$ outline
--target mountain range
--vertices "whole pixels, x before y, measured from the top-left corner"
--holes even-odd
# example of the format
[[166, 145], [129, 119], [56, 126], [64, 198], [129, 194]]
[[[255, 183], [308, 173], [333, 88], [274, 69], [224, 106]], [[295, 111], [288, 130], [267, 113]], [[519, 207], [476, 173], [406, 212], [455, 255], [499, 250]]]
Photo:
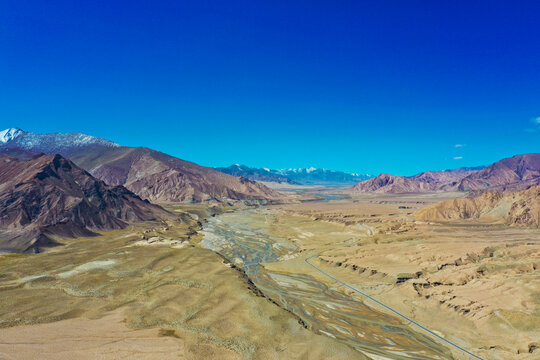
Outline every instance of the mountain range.
[[311, 167], [307, 168], [272, 169], [266, 168], [254, 168], [239, 164], [235, 164], [228, 167], [215, 167], [216, 170], [232, 175], [244, 177], [255, 181], [259, 181], [283, 183], [303, 185], [351, 185], [370, 178], [370, 175], [364, 174], [355, 174], [334, 170], [323, 169]]
[[70, 161], [59, 155], [50, 156], [42, 154], [27, 160], [21, 160], [11, 157], [0, 157], [0, 252], [39, 252], [42, 248], [55, 245], [54, 237], [75, 237], [96, 235], [96, 231], [102, 231], [123, 228], [129, 223], [155, 220], [172, 216], [167, 211], [142, 199], [122, 186], [111, 186], [93, 176]]
[[276, 201], [284, 197], [284, 195], [249, 179], [233, 176], [147, 148], [122, 146], [110, 141], [78, 133], [38, 134], [12, 128], [0, 132], [0, 154], [26, 159], [37, 153], [59, 154], [71, 160], [94, 176], [110, 185], [123, 185], [142, 198], [155, 202], [175, 202], [216, 200], [220, 201], [235, 200], [244, 200], [260, 202]]
[[528, 188], [532, 186], [540, 184], [540, 153], [530, 153], [532, 154], [517, 155], [513, 157], [500, 160], [475, 173], [463, 178], [457, 185], [458, 191], [477, 191], [494, 190], [506, 192], [509, 191], [517, 191]]
[[[172, 215], [159, 206], [149, 203], [190, 202], [240, 200], [255, 203], [274, 203], [292, 197], [271, 189], [258, 181], [282, 182], [292, 184], [344, 185], [364, 180], [344, 191], [354, 193], [422, 193], [444, 191], [457, 191], [468, 192], [471, 198], [487, 191], [508, 192], [528, 189], [540, 184], [540, 153], [519, 155], [498, 161], [486, 167], [464, 168], [441, 171], [428, 171], [409, 177], [384, 174], [365, 180], [369, 176], [322, 169], [310, 168], [274, 170], [252, 168], [240, 165], [214, 169], [202, 166], [144, 147], [126, 147], [107, 140], [79, 133], [38, 134], [12, 128], [0, 132], [0, 252], [39, 252], [42, 248], [55, 245], [56, 237], [92, 236], [97, 232], [121, 228], [135, 222], [163, 219]], [[428, 215], [443, 218], [481, 217], [492, 208], [507, 212], [504, 218], [513, 223], [534, 223], [538, 218], [533, 202], [538, 201], [537, 190], [514, 199], [510, 209], [510, 198], [502, 195], [483, 195], [476, 200], [454, 203], [430, 211]]]
[[511, 191], [521, 190], [540, 183], [540, 154], [524, 154], [501, 160], [486, 167], [463, 168], [441, 171], [428, 171], [412, 176], [398, 176], [384, 173], [371, 179], [369, 175], [347, 173], [339, 171], [313, 168], [283, 169], [253, 168], [237, 164], [228, 167], [212, 169], [147, 148], [122, 146], [111, 141], [79, 133], [38, 134], [13, 128], [0, 131], [0, 155], [28, 159], [38, 153], [61, 154], [109, 185], [122, 185], [142, 198], [159, 203], [192, 201], [197, 202], [212, 200], [222, 201], [237, 200], [260, 202], [275, 202], [287, 196], [257, 182], [262, 181], [309, 185], [354, 185], [349, 191], [356, 193], [417, 193], [443, 191], [462, 191], [474, 194], [488, 190]]
[[468, 168], [440, 171], [430, 171], [407, 177], [387, 174], [381, 174], [376, 177], [357, 184], [349, 190], [353, 193], [419, 193], [443, 191], [456, 191], [469, 192], [474, 195], [488, 190], [505, 192], [522, 190], [540, 184], [540, 153], [518, 155], [498, 161], [486, 167]]
[[214, 169], [221, 172], [231, 175], [246, 178], [254, 181], [273, 182], [279, 183], [298, 184], [289, 178], [279, 174], [276, 172], [269, 169], [263, 168], [252, 168], [245, 165], [235, 164], [228, 167], [215, 167]]

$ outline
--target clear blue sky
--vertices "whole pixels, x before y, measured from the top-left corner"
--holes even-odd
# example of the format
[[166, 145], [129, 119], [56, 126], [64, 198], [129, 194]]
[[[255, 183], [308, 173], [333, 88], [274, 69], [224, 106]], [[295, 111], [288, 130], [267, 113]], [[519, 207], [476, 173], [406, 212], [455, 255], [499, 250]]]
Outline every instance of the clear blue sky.
[[223, 1], [52, 1], [4, 0], [0, 2], [0, 128], [16, 127], [35, 132], [82, 132], [132, 146], [146, 146], [211, 167], [238, 163], [271, 168], [315, 166], [355, 172], [409, 174], [428, 169], [441, 169], [490, 163], [519, 153], [540, 152], [540, 1]]

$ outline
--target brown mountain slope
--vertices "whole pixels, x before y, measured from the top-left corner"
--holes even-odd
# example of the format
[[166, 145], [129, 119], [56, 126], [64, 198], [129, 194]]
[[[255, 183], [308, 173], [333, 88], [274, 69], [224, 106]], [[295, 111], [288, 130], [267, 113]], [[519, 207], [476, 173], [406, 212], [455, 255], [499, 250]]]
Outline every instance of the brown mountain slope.
[[155, 202], [203, 201], [213, 199], [224, 201], [228, 199], [267, 201], [277, 200], [285, 196], [262, 184], [242, 178], [235, 177], [191, 162], [185, 161], [151, 149], [139, 147], [139, 148], [122, 147], [103, 149], [99, 152], [91, 153], [87, 152], [73, 155], [72, 160], [90, 172], [96, 177], [111, 185], [123, 185], [127, 188], [143, 198]]
[[357, 184], [352, 189], [353, 192], [364, 192], [387, 193], [395, 194], [406, 193], [422, 193], [440, 191], [455, 191], [456, 187], [460, 180], [467, 176], [478, 172], [478, 168], [460, 168], [455, 170], [433, 171], [428, 171], [410, 177], [400, 176], [396, 176], [388, 174], [381, 174], [376, 177]]
[[168, 212], [160, 207], [143, 200], [122, 186], [110, 186], [96, 179], [70, 161], [58, 155], [53, 156], [39, 155], [27, 161], [23, 161], [10, 157], [0, 157], [0, 252], [37, 252], [43, 247], [54, 245], [51, 235], [68, 237], [87, 236], [93, 235], [97, 231], [117, 229], [126, 227], [128, 222], [136, 222], [153, 220], [170, 216]]
[[457, 190], [462, 191], [481, 191], [495, 188], [499, 191], [512, 191], [521, 190], [537, 184], [540, 178], [540, 153], [530, 153], [532, 154], [517, 155], [513, 157], [501, 160], [489, 166], [478, 172], [469, 175], [462, 179], [457, 185]]
[[78, 133], [37, 134], [17, 129], [8, 129], [0, 133], [8, 131], [14, 135], [0, 140], [0, 154], [14, 156], [25, 159], [30, 154], [42, 153], [59, 154], [70, 159], [96, 177], [111, 185], [124, 185], [141, 197], [156, 202], [202, 201], [214, 199], [221, 201], [235, 200], [274, 201], [286, 196], [261, 184], [241, 178], [225, 174], [221, 172], [170, 156], [155, 150], [139, 147], [135, 148], [121, 146], [106, 140]]
[[427, 171], [410, 177], [411, 180], [414, 180], [426, 182], [443, 186], [458, 182], [465, 177], [472, 174], [477, 172], [479, 170], [461, 169], [456, 170], [434, 171]]
[[504, 219], [507, 224], [519, 226], [529, 226], [536, 227], [540, 226], [540, 186], [535, 186], [525, 190], [513, 193], [485, 192], [480, 196], [473, 198], [465, 198], [446, 201], [441, 202], [417, 211], [415, 215], [417, 219], [429, 221], [441, 221], [471, 219]]
[[359, 183], [352, 187], [352, 192], [363, 192], [386, 193], [391, 193], [395, 194], [400, 193], [414, 193], [431, 192], [436, 190], [438, 186], [436, 183], [431, 183], [424, 181], [412, 179], [407, 177], [390, 175], [391, 174], [380, 174], [379, 176]]

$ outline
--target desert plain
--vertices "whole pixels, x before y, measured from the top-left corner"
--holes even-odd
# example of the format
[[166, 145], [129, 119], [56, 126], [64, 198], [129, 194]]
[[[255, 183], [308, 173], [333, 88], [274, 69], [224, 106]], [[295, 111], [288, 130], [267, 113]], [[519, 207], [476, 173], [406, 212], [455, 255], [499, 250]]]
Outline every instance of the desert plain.
[[[0, 257], [0, 359], [40, 359], [210, 359], [331, 359], [474, 358], [439, 338], [435, 334], [482, 359], [536, 359], [540, 350], [540, 279], [537, 268], [540, 255], [540, 230], [536, 228], [510, 227], [496, 219], [441, 222], [416, 220], [415, 213], [420, 209], [456, 194], [327, 196], [331, 200], [266, 206], [178, 205], [167, 208], [184, 220], [135, 225], [93, 237], [57, 241], [63, 244], [40, 254], [7, 254]], [[404, 316], [397, 316], [372, 298]]]

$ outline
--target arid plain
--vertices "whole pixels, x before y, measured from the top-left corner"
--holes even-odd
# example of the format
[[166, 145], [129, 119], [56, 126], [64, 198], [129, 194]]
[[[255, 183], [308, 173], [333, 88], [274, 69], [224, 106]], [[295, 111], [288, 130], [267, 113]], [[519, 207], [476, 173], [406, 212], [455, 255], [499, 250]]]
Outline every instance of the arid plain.
[[[486, 359], [537, 359], [540, 335], [540, 277], [538, 273], [538, 262], [540, 258], [540, 231], [536, 228], [521, 228], [504, 225], [499, 219], [443, 222], [438, 223], [415, 220], [416, 211], [429, 205], [458, 194], [441, 194], [407, 195], [365, 195], [350, 199], [320, 203], [315, 202], [277, 207], [266, 213], [274, 220], [269, 232], [293, 241], [300, 250], [301, 255], [296, 260], [266, 264], [269, 269], [287, 272], [305, 271], [352, 296], [361, 298], [374, 307], [378, 305], [305, 264], [305, 258], [328, 274], [378, 300], [438, 334]], [[454, 356], [460, 357], [464, 355], [457, 351]]]
[[[106, 233], [99, 237], [62, 240], [65, 245], [37, 255], [5, 255], [1, 257], [0, 355], [7, 359], [39, 357], [45, 359], [70, 358], [115, 358], [156, 359], [176, 358], [269, 359], [296, 358], [300, 359], [401, 358], [398, 350], [384, 355], [356, 349], [350, 344], [349, 328], [335, 326], [332, 333], [324, 316], [313, 318], [308, 315], [321, 310], [287, 298], [286, 292], [302, 291], [304, 285], [297, 285], [307, 276], [326, 286], [334, 297], [340, 296], [365, 306], [385, 321], [411, 329], [406, 341], [386, 327], [357, 326], [356, 332], [368, 331], [375, 338], [363, 340], [375, 346], [382, 340], [411, 349], [426, 347], [438, 353], [418, 357], [468, 359], [467, 355], [332, 279], [329, 275], [374, 298], [439, 335], [483, 358], [516, 359], [534, 359], [537, 355], [540, 314], [540, 281], [537, 268], [540, 255], [539, 229], [509, 227], [495, 220], [431, 223], [414, 219], [417, 210], [456, 194], [421, 195], [364, 195], [346, 199], [257, 207], [187, 205], [168, 207], [184, 220], [141, 225]], [[256, 228], [274, 241], [272, 245], [279, 257], [260, 259], [260, 270], [251, 274], [240, 258], [227, 259], [203, 247], [205, 222], [225, 216], [223, 221]], [[275, 291], [257, 280], [275, 279], [279, 276], [292, 276], [298, 284]], [[417, 337], [419, 346], [408, 341]], [[326, 297], [323, 304], [332, 306]], [[250, 247], [251, 254], [260, 251]]]
[[0, 359], [120, 359], [218, 359], [333, 359], [366, 358], [345, 345], [331, 338], [313, 333], [303, 327], [296, 316], [282, 309], [264, 297], [241, 271], [232, 268], [228, 261], [214, 252], [194, 245], [198, 242], [199, 218], [210, 214], [207, 208], [188, 205], [188, 209], [168, 209], [183, 214], [189, 213], [193, 220], [180, 222], [157, 223], [152, 226], [132, 226], [127, 229], [104, 233], [101, 237], [79, 238], [71, 241], [61, 240], [65, 245], [37, 255], [14, 254], [0, 256]]

